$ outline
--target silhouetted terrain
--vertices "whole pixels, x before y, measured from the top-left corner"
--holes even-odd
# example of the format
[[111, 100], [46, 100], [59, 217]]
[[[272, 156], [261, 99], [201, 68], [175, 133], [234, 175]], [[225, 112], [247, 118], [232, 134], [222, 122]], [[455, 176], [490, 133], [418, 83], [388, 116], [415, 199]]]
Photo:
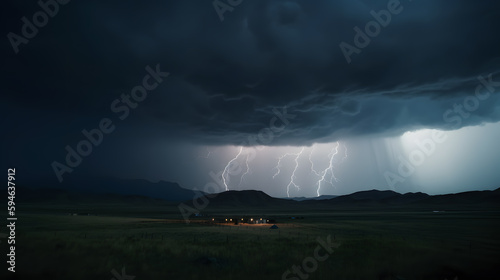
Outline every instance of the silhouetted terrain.
[[331, 199], [339, 196], [336, 195], [321, 195], [317, 197], [291, 197], [289, 198], [285, 197], [282, 199], [289, 199], [298, 201], [311, 200], [322, 200]]
[[153, 183], [145, 180], [130, 180], [107, 178], [91, 178], [93, 179], [64, 180], [57, 188], [49, 187], [43, 185], [32, 188], [28, 187], [23, 188], [19, 186], [17, 188], [18, 199], [23, 200], [35, 200], [38, 198], [45, 200], [52, 200], [56, 197], [73, 201], [113, 199], [123, 199], [115, 195], [135, 196], [139, 196], [170, 201], [182, 201], [189, 200], [204, 194], [203, 192], [197, 192], [180, 187], [177, 183], [167, 182], [161, 181], [157, 183]]
[[350, 207], [354, 208], [365, 207], [391, 208], [410, 207], [429, 207], [446, 208], [450, 209], [462, 206], [477, 206], [481, 207], [490, 206], [495, 207], [500, 205], [500, 192], [498, 189], [494, 191], [477, 191], [443, 195], [430, 195], [423, 193], [410, 193], [402, 194], [392, 191], [380, 191], [376, 190], [362, 191], [347, 195], [340, 196], [325, 200], [308, 199], [300, 201], [288, 199], [273, 198], [260, 191], [231, 191], [220, 193], [212, 197], [206, 197], [209, 202], [208, 208], [229, 207], [242, 207], [246, 208], [259, 207], [302, 207], [321, 208]]
[[[19, 237], [17, 266], [21, 268], [17, 279], [34, 279], [40, 275], [52, 279], [111, 279], [114, 275], [110, 272], [125, 267], [128, 274], [143, 279], [252, 279], [262, 274], [254, 267], [264, 267], [266, 276], [261, 279], [280, 279], [286, 270], [313, 254], [318, 238], [330, 236], [339, 245], [326, 261], [320, 263], [310, 279], [423, 279], [427, 280], [460, 279], [497, 279], [498, 251], [500, 190], [467, 192], [443, 195], [429, 195], [422, 193], [401, 194], [391, 191], [368, 190], [324, 200], [309, 199], [300, 201], [272, 197], [261, 191], [229, 191], [197, 198], [198, 205], [205, 205], [199, 211], [202, 215], [183, 216], [179, 209], [180, 202], [169, 201], [155, 197], [182, 194], [190, 195], [184, 203], [194, 207], [192, 191], [181, 189], [175, 184], [134, 181], [121, 184], [116, 180], [109, 180], [107, 184], [115, 184], [112, 188], [123, 193], [142, 192], [150, 196], [112, 193], [97, 190], [104, 185], [92, 185], [93, 193], [79, 189], [33, 188], [17, 187], [16, 192], [16, 208], [19, 219], [16, 230]], [[268, 218], [279, 230], [270, 230], [268, 226], [223, 220], [223, 217]], [[7, 252], [7, 242], [0, 242], [0, 247]], [[193, 272], [199, 270], [199, 278], [190, 278]], [[4, 228], [0, 233], [0, 238], [7, 236]], [[53, 266], [53, 259], [58, 260], [58, 266]], [[88, 183], [80, 182], [80, 188]], [[166, 187], [159, 191], [158, 186]]]
[[[493, 191], [472, 191], [454, 194], [438, 195], [429, 195], [421, 192], [401, 194], [393, 191], [370, 190], [357, 192], [328, 199], [306, 198], [298, 200], [292, 199], [274, 198], [261, 191], [250, 190], [240, 191], [228, 191], [216, 194], [208, 195], [204, 197], [209, 201], [207, 209], [239, 207], [246, 208], [285, 208], [292, 207], [321, 208], [350, 207], [355, 208], [376, 207], [380, 208], [421, 207], [428, 208], [433, 206], [437, 210], [453, 209], [461, 206], [466, 207], [500, 207], [500, 188]], [[193, 198], [199, 197], [201, 193], [181, 188], [178, 184], [165, 182], [155, 183], [138, 180], [127, 181], [123, 180], [107, 180], [97, 184], [90, 184], [90, 182], [79, 182], [79, 185], [68, 190], [53, 188], [37, 188], [33, 189], [20, 187], [17, 188], [17, 200], [23, 202], [34, 202], [38, 201], [49, 202], [157, 202], [165, 201], [193, 203]], [[86, 191], [82, 191], [85, 186], [90, 188]]]

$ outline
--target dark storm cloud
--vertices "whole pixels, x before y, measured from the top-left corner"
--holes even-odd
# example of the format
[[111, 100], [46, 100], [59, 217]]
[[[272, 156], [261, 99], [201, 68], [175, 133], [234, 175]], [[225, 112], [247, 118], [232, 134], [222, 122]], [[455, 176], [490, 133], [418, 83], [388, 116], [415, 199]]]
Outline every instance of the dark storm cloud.
[[[150, 136], [219, 144], [238, 144], [268, 126], [273, 114], [272, 109], [284, 107], [297, 116], [273, 144], [301, 144], [363, 134], [391, 134], [421, 127], [450, 128], [442, 115], [456, 103], [463, 103], [464, 97], [474, 94], [478, 76], [493, 73], [493, 81], [500, 81], [499, 66], [500, 41], [496, 33], [500, 28], [500, 8], [497, 1], [401, 1], [402, 9], [359, 54], [352, 54], [352, 63], [348, 64], [339, 46], [341, 42], [353, 43], [355, 25], [362, 28], [373, 19], [369, 11], [387, 9], [387, 1], [253, 1], [245, 0], [231, 12], [226, 12], [222, 23], [210, 1], [74, 1], [60, 7], [60, 11], [28, 44], [19, 46], [20, 51], [16, 56], [7, 38], [2, 43], [3, 59], [1, 85], [5, 111], [16, 117], [15, 107], [55, 135], [64, 135], [69, 142], [68, 129], [78, 132], [84, 127], [95, 126], [100, 118], [113, 116], [110, 107], [111, 102], [142, 82], [146, 66], [160, 64], [162, 70], [172, 73], [132, 114], [135, 118], [124, 125]], [[459, 124], [451, 128], [500, 120], [498, 94], [493, 94]], [[22, 15], [30, 18], [39, 6], [15, 3], [2, 16], [2, 31], [20, 33]]]

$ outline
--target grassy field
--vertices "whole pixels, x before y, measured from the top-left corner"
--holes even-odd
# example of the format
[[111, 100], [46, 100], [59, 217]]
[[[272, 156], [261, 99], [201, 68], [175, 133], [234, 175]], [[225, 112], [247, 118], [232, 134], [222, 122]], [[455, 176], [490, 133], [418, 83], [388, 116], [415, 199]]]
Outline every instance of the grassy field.
[[[305, 258], [314, 257], [314, 251], [319, 245], [317, 238], [326, 240], [329, 235], [336, 248], [325, 261], [317, 261], [316, 267], [311, 267], [306, 279], [456, 279], [500, 279], [498, 268], [500, 264], [500, 213], [491, 211], [446, 212], [434, 213], [430, 211], [301, 211], [244, 211], [240, 213], [216, 211], [208, 212], [206, 218], [194, 219], [188, 224], [181, 220], [176, 205], [126, 205], [80, 206], [77, 210], [100, 214], [96, 216], [66, 216], [67, 209], [75, 209], [73, 205], [59, 206], [27, 205], [18, 206], [24, 210], [19, 213], [16, 231], [16, 273], [2, 272], [12, 279], [119, 279], [112, 274], [113, 269], [121, 275], [123, 267], [127, 275], [135, 276], [134, 280], [151, 279], [282, 279], [282, 275], [294, 265], [301, 266]], [[210, 216], [239, 215], [257, 216], [267, 214], [277, 218], [279, 229], [271, 230], [268, 225], [223, 225], [206, 223]], [[6, 242], [3, 238], [0, 247], [5, 261], [8, 250]], [[286, 279], [301, 279], [298, 275], [290, 274]], [[290, 215], [305, 217], [297, 220], [288, 219]], [[326, 254], [326, 249], [321, 249], [321, 255]]]

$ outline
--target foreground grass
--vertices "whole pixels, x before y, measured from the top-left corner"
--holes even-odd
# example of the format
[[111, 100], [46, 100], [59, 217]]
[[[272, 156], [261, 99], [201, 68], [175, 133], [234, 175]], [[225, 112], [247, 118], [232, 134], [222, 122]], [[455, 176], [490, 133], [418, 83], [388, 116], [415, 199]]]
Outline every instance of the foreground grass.
[[[337, 212], [333, 213], [302, 213], [306, 219], [293, 221], [281, 219], [280, 230], [271, 230], [266, 226], [234, 226], [208, 225], [194, 221], [190, 224], [155, 218], [96, 216], [66, 216], [61, 214], [47, 213], [42, 215], [26, 213], [20, 216], [17, 230], [16, 275], [17, 279], [35, 279], [41, 276], [45, 279], [113, 279], [112, 269], [120, 272], [124, 266], [126, 274], [136, 276], [135, 280], [154, 279], [282, 279], [283, 273], [294, 265], [301, 265], [303, 260], [314, 255], [318, 237], [325, 239], [329, 234], [339, 246], [325, 261], [318, 263], [317, 269], [309, 274], [309, 279], [452, 279], [498, 279], [496, 269], [500, 263], [499, 213], [459, 212], [436, 215], [432, 213]], [[7, 252], [7, 242], [1, 242], [0, 247], [2, 252]]]

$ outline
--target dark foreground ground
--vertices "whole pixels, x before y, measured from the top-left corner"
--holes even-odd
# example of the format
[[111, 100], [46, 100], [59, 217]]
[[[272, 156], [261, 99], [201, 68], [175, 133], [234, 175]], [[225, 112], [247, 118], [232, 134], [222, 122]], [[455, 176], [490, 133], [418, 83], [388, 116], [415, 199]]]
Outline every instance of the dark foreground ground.
[[[450, 279], [500, 279], [500, 212], [486, 209], [436, 212], [425, 210], [327, 210], [257, 210], [211, 210], [206, 218], [194, 219], [188, 224], [182, 221], [176, 204], [138, 205], [55, 205], [25, 204], [18, 205], [18, 220], [16, 226], [16, 273], [7, 272], [6, 257], [8, 250], [5, 227], [1, 228], [0, 249], [4, 266], [1, 279], [117, 279], [139, 280], [148, 279], [397, 279]], [[269, 225], [229, 225], [204, 223], [216, 214], [220, 217], [240, 215], [276, 218], [279, 229], [269, 229]], [[330, 238], [332, 246], [330, 253], [320, 245]], [[91, 216], [69, 216], [69, 212], [91, 213]], [[304, 219], [289, 219], [300, 215]], [[299, 272], [294, 271], [293, 265], [299, 267]]]

